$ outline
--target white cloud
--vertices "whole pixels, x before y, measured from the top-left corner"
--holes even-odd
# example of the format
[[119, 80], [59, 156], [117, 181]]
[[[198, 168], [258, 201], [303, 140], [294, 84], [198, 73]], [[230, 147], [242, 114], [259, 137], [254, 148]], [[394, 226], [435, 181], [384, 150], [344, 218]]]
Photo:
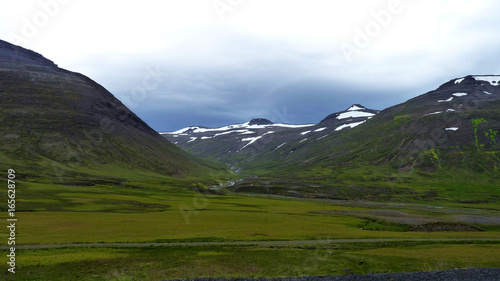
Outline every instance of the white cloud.
[[[137, 104], [137, 112], [147, 112], [152, 107], [160, 113], [162, 109], [188, 113], [196, 110], [210, 120], [210, 114], [232, 118], [239, 115], [251, 116], [252, 112], [272, 116], [273, 109], [287, 107], [298, 121], [303, 113], [312, 116], [328, 114], [364, 100], [348, 101], [346, 96], [372, 101], [375, 106], [388, 106], [427, 91], [452, 78], [469, 74], [500, 73], [500, 64], [497, 52], [500, 42], [495, 36], [500, 20], [497, 15], [500, 5], [492, 0], [469, 1], [465, 0], [438, 0], [434, 1], [384, 0], [335, 1], [325, 0], [300, 1], [280, 0], [242, 0], [221, 19], [213, 6], [214, 0], [193, 1], [129, 1], [65, 0], [44, 26], [37, 29], [22, 45], [41, 53], [63, 67], [86, 74], [109, 89], [119, 98], [126, 98], [135, 85], [140, 84], [149, 67], [159, 67], [166, 75], [160, 86], [149, 92], [148, 98]], [[63, 0], [38, 0], [34, 1], [11, 1], [3, 4], [0, 13], [0, 38], [7, 40], [12, 33], [22, 37], [27, 20], [32, 22], [35, 15], [46, 11], [40, 3], [58, 3]], [[380, 30], [371, 30], [377, 36], [369, 36], [369, 42], [354, 55], [351, 62], [347, 62], [339, 46], [342, 42], [353, 44], [357, 32], [377, 23], [374, 14], [382, 15], [394, 1], [399, 2], [399, 12], [391, 14], [387, 22], [378, 23]], [[373, 98], [374, 93], [384, 95], [384, 104]], [[317, 105], [317, 99], [329, 104]]]

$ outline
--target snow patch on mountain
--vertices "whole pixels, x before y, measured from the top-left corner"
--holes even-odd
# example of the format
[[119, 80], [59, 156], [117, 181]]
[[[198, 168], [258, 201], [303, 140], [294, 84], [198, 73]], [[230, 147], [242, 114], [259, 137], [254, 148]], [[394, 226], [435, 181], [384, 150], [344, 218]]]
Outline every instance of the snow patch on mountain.
[[448, 102], [452, 101], [453, 99], [453, 97], [448, 98], [450, 99], [444, 100], [438, 100], [439, 103]]
[[[281, 143], [275, 150], [280, 148], [286, 144], [295, 144], [307, 141], [315, 141], [327, 137], [330, 130], [339, 131], [346, 128], [353, 128], [363, 123], [377, 114], [380, 111], [368, 109], [358, 104], [354, 104], [346, 110], [332, 114], [327, 117], [325, 124], [311, 124], [295, 125], [280, 123], [274, 123], [271, 121], [263, 118], [253, 119], [249, 122], [224, 126], [216, 128], [210, 128], [199, 126], [191, 126], [172, 132], [159, 133], [171, 140], [180, 140], [181, 146], [192, 146], [191, 143], [200, 144], [202, 150], [205, 146], [232, 145], [232, 142], [237, 142], [237, 148], [228, 153], [234, 154], [239, 152], [251, 145], [261, 141], [263, 146], [253, 147], [257, 150], [266, 147], [271, 143], [274, 143], [275, 139], [271, 137], [265, 137], [266, 135], [277, 134], [276, 138], [282, 140], [274, 145]], [[262, 142], [263, 137], [270, 141]]]
[[275, 126], [277, 127], [292, 128], [303, 128], [308, 127], [315, 126], [315, 124], [296, 125], [284, 124], [276, 123], [278, 124], [274, 124], [269, 127]]
[[458, 97], [466, 96], [469, 94], [465, 93], [454, 93], [453, 96]]
[[248, 133], [253, 133], [252, 131], [246, 130], [231, 130], [233, 131], [229, 131], [215, 134], [214, 137], [216, 137], [229, 134], [234, 133], [241, 133], [239, 134]]
[[196, 127], [188, 127], [172, 132], [163, 132], [159, 134], [177, 135], [191, 133], [201, 133], [218, 132], [229, 133], [229, 131], [233, 132], [239, 132], [235, 129], [245, 129], [244, 132], [242, 130], [238, 131], [242, 133], [250, 133], [249, 129], [261, 129], [277, 127], [288, 128], [302, 128], [314, 126], [315, 124], [294, 125], [277, 123], [273, 124], [261, 125], [249, 125], [250, 121], [245, 123], [232, 125], [216, 128], [207, 128], [195, 126]]
[[346, 128], [353, 128], [360, 125], [365, 122], [367, 121], [365, 119], [365, 121], [353, 123], [343, 125], [336, 128], [335, 131], [339, 131]]
[[305, 135], [311, 132], [310, 129], [309, 131], [305, 131], [300, 133], [300, 135]]
[[367, 112], [359, 111], [347, 111], [349, 112], [345, 112], [338, 115], [337, 119], [340, 120], [350, 118], [369, 117], [373, 117], [375, 114]]
[[184, 128], [173, 132], [162, 132], [159, 134], [163, 134], [178, 135], [182, 135], [191, 130], [195, 130], [199, 128], [200, 127], [186, 127], [188, 128]]
[[444, 113], [442, 111], [438, 111], [436, 112], [430, 113], [423, 115], [426, 116], [438, 114]]
[[477, 81], [484, 81], [488, 82], [492, 85], [494, 86], [498, 86], [500, 82], [500, 76], [473, 76], [473, 78]]
[[248, 130], [244, 130], [240, 133], [238, 134], [240, 135], [255, 134], [255, 132], [253, 131]]
[[248, 143], [239, 150], [242, 150], [248, 146], [254, 143], [261, 138], [263, 137], [261, 136], [256, 136], [258, 137], [246, 138], [242, 139], [242, 141], [247, 142], [247, 141], [250, 143]]
[[275, 150], [279, 149], [280, 148], [286, 144], [288, 142], [285, 142], [279, 145], [279, 146], [274, 149]]
[[305, 131], [301, 133], [300, 134], [300, 135], [304, 135], [308, 134], [312, 132], [320, 132], [325, 130], [326, 128], [327, 130], [327, 127], [324, 127], [317, 129], [313, 131], [311, 130]]

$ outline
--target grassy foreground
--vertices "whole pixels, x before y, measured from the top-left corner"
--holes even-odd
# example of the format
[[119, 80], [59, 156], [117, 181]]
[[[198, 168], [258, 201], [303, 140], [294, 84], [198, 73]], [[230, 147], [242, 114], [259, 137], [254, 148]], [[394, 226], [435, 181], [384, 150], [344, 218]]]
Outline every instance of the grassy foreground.
[[271, 277], [345, 274], [350, 273], [361, 273], [412, 272], [477, 267], [500, 267], [500, 244], [433, 244], [403, 243], [351, 243], [301, 247], [270, 248], [266, 247], [238, 246], [150, 247], [120, 249], [112, 248], [24, 250], [19, 253], [20, 266], [15, 279], [10, 278], [5, 272], [7, 280], [165, 280], [174, 278], [211, 277]]
[[[198, 185], [160, 177], [150, 177], [148, 184], [140, 184], [142, 176], [138, 175], [134, 179], [118, 184], [96, 184], [89, 186], [18, 181], [16, 191], [17, 245], [47, 244], [140, 242], [255, 241], [257, 245], [205, 245], [122, 248], [98, 248], [17, 249], [16, 275], [3, 270], [1, 275], [7, 280], [163, 280], [206, 276], [221, 277], [269, 277], [381, 272], [402, 272], [474, 267], [500, 267], [500, 243], [490, 241], [446, 242], [333, 243], [313, 245], [271, 247], [256, 242], [276, 240], [307, 240], [349, 238], [500, 238], [500, 227], [492, 222], [499, 217], [500, 207], [489, 204], [455, 204], [448, 206], [429, 206], [424, 203], [400, 204], [296, 199], [268, 196], [254, 196], [238, 194], [205, 194], [189, 191], [184, 186], [199, 189]], [[427, 231], [411, 231], [412, 219], [456, 224], [450, 229]], [[7, 232], [1, 232], [0, 239], [7, 242]], [[3, 209], [0, 216], [5, 221], [7, 211]], [[466, 222], [471, 218], [480, 218], [477, 222]], [[5, 254], [1, 260], [4, 265], [7, 259]]]

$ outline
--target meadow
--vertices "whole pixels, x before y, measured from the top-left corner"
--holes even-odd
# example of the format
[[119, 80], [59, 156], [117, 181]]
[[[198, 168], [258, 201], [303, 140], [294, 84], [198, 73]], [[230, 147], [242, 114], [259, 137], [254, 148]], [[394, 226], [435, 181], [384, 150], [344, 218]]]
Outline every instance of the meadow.
[[6, 280], [162, 280], [202, 277], [272, 277], [295, 276], [358, 274], [397, 272], [412, 272], [442, 270], [455, 268], [498, 267], [500, 258], [500, 242], [480, 242], [464, 244], [458, 243], [390, 242], [388, 243], [339, 243], [305, 246], [272, 247], [247, 245], [243, 246], [173, 246], [121, 248], [76, 248], [29, 250], [21, 250], [18, 258], [20, 265], [15, 279], [3, 272]]
[[[139, 183], [149, 175], [139, 173], [129, 181], [116, 184], [95, 184], [91, 186], [43, 183], [43, 181], [18, 181], [16, 193], [18, 226], [16, 239], [18, 248], [16, 280], [166, 280], [170, 279], [213, 276], [236, 277], [271, 277], [380, 272], [395, 272], [476, 267], [500, 267], [500, 226], [494, 222], [499, 217], [500, 207], [489, 204], [455, 204], [448, 206], [431, 205], [427, 202], [397, 203], [304, 199], [267, 195], [243, 194], [205, 188], [191, 182], [181, 182], [162, 176], [151, 177], [147, 184]], [[426, 231], [412, 230], [412, 218], [453, 227]], [[264, 241], [296, 241], [300, 240], [332, 240], [315, 244], [295, 244], [276, 246], [261, 243]], [[188, 244], [127, 247], [104, 247], [112, 243], [172, 243], [183, 242]], [[390, 238], [395, 240], [367, 243], [354, 240], [368, 238]], [[252, 241], [256, 244], [229, 244], [238, 241]], [[335, 242], [335, 239], [352, 239], [352, 242]], [[0, 233], [0, 239], [7, 240], [7, 233]], [[78, 247], [89, 243], [98, 243], [91, 247]], [[470, 238], [466, 242], [448, 239]], [[427, 238], [439, 238], [443, 241], [428, 241]], [[1, 218], [6, 219], [6, 210], [2, 210]], [[8, 281], [11, 276], [4, 271], [3, 275]], [[50, 248], [64, 243], [63, 248]], [[423, 239], [409, 241], [403, 239]]]

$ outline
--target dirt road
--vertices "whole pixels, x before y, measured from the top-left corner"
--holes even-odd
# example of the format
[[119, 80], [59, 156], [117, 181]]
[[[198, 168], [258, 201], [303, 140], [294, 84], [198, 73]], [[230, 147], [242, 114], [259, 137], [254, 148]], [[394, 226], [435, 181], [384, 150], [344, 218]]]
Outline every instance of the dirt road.
[[[41, 244], [19, 245], [15, 248], [20, 250], [27, 249], [44, 249], [67, 248], [121, 248], [144, 247], [157, 247], [180, 246], [208, 246], [215, 245], [224, 246], [241, 245], [246, 246], [279, 247], [309, 245], [341, 244], [344, 243], [361, 243], [408, 242], [472, 242], [476, 241], [485, 242], [500, 242], [500, 238], [376, 238], [374, 239], [337, 239], [315, 240], [276, 241], [239, 241], [217, 242], [182, 242], [160, 243], [155, 242], [145, 243], [91, 243], [55, 244]], [[6, 246], [1, 246], [0, 250], [6, 250], [10, 248]]]

